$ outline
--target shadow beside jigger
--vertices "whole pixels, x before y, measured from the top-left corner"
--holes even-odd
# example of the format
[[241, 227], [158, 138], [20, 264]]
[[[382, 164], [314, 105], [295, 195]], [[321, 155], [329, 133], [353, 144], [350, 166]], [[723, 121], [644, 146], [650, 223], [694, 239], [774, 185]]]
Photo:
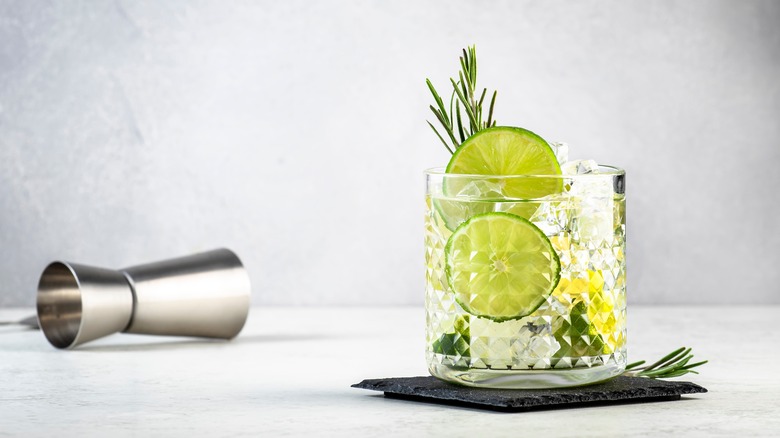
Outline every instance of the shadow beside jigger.
[[70, 348], [118, 332], [142, 334], [204, 337], [230, 339], [240, 332], [247, 318], [250, 300], [250, 285], [248, 276], [237, 256], [226, 248], [203, 253], [117, 270], [107, 269], [58, 261], [48, 265], [42, 273], [37, 292], [37, 310], [40, 327], [51, 344], [58, 348]]

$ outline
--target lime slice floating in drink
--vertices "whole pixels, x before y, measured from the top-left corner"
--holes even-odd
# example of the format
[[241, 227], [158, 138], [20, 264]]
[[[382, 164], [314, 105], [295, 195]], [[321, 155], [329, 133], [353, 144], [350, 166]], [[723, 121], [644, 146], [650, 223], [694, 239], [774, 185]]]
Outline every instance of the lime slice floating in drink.
[[493, 212], [476, 215], [458, 227], [449, 239], [445, 248], [445, 269], [449, 284], [457, 301], [465, 311], [473, 315], [499, 321], [518, 319], [528, 315], [535, 311], [555, 288], [560, 278], [560, 261], [550, 242], [541, 230], [524, 218], [508, 213]]
[[[450, 176], [445, 179], [443, 189], [444, 198], [434, 204], [451, 231], [473, 215], [487, 212], [491, 206], [496, 207], [498, 203], [511, 202], [511, 207], [504, 211], [528, 218], [535, 212], [537, 204], [523, 201], [541, 198], [562, 191], [563, 185], [560, 166], [551, 147], [542, 138], [530, 131], [515, 127], [491, 127], [478, 132], [463, 142], [453, 155], [446, 169], [446, 174], [486, 175], [486, 178]], [[466, 198], [470, 203], [457, 203], [448, 199], [461, 199]], [[500, 178], [489, 178], [494, 175]]]

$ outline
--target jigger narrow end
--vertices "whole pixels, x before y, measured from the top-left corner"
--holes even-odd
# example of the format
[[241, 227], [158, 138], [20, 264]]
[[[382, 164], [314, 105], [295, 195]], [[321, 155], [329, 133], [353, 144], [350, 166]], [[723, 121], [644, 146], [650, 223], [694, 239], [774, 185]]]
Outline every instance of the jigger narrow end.
[[68, 348], [73, 344], [78, 334], [81, 323], [82, 311], [81, 293], [77, 278], [68, 265], [61, 262], [53, 262], [47, 266], [41, 276], [38, 288], [37, 303], [37, 312], [40, 326], [46, 337], [52, 345], [58, 348]]
[[68, 349], [88, 341], [121, 331], [129, 324], [133, 306], [131, 289], [123, 275], [117, 271], [57, 261], [48, 265], [42, 273], [39, 283], [37, 297], [37, 310], [40, 327], [47, 339], [55, 348]]

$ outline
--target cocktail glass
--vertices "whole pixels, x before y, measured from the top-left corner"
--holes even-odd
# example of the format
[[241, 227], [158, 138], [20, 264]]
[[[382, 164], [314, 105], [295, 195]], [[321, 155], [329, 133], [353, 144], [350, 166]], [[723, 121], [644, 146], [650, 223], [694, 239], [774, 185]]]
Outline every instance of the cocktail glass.
[[[574, 174], [505, 176], [448, 174], [442, 169], [426, 170], [425, 256], [426, 268], [426, 357], [430, 372], [434, 377], [468, 386], [506, 388], [542, 388], [576, 386], [599, 382], [621, 374], [626, 366], [625, 172], [619, 168], [603, 165], [584, 170], [571, 165]], [[552, 292], [538, 294], [538, 307], [526, 314], [509, 315], [475, 311], [472, 304], [487, 296], [502, 302], [501, 292], [463, 286], [463, 278], [448, 244], [472, 219], [505, 212], [507, 218], [523, 224], [529, 223], [549, 240], [559, 262], [559, 278], [551, 280]], [[503, 187], [542, 183], [556, 188], [555, 193], [536, 199], [513, 199], [502, 195]], [[506, 260], [513, 260], [510, 252], [501, 261], [476, 252], [458, 256], [483, 265], [477, 274], [492, 278], [503, 275]], [[501, 244], [514, 236], [503, 236], [498, 228], [490, 238]], [[473, 284], [481, 284], [476, 277]]]

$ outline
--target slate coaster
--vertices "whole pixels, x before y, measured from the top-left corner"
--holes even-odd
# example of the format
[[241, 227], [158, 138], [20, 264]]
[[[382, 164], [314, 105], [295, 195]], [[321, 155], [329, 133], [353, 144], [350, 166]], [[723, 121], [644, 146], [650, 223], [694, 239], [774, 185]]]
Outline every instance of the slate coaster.
[[707, 389], [689, 382], [667, 381], [644, 378], [619, 376], [603, 383], [581, 387], [550, 389], [519, 390], [476, 388], [454, 385], [429, 376], [362, 380], [351, 387], [384, 392], [386, 397], [508, 412], [519, 412], [535, 410], [571, 408], [602, 405], [659, 401], [678, 400], [682, 394], [707, 393]]

